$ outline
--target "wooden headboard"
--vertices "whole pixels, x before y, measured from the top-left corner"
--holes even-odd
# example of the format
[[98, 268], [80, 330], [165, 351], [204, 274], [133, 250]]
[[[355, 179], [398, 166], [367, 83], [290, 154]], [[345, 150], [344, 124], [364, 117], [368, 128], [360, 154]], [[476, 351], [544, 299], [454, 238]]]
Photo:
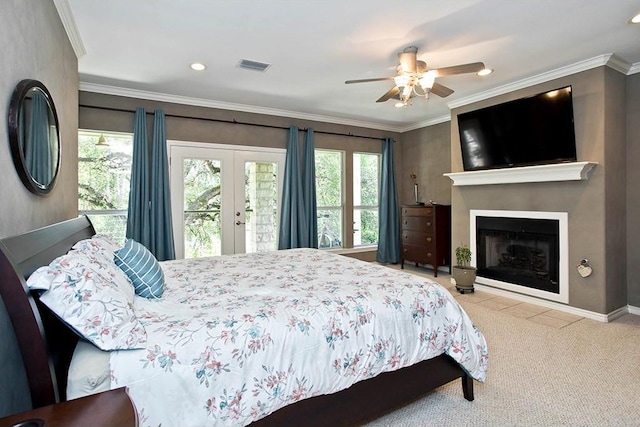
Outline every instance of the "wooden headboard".
[[79, 337], [38, 301], [37, 295], [31, 294], [26, 285], [26, 280], [38, 267], [47, 265], [56, 258], [68, 252], [74, 244], [95, 234], [95, 229], [86, 215], [73, 219], [41, 228], [19, 235], [0, 240], [0, 295], [3, 300], [13, 327], [24, 364], [31, 394], [32, 404], [34, 408], [56, 403], [66, 399], [66, 381], [70, 360]]

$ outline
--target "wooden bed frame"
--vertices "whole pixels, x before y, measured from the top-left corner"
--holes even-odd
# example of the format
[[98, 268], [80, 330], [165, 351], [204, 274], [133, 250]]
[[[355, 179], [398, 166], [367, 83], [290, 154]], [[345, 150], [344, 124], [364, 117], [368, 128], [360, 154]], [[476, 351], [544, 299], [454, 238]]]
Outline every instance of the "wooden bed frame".
[[[77, 241], [91, 237], [96, 232], [86, 215], [35, 230], [24, 234], [0, 240], [0, 293], [12, 323], [24, 363], [34, 408], [65, 401], [68, 369], [78, 336], [38, 301], [38, 295], [27, 291], [26, 278], [40, 266], [47, 265], [55, 258], [69, 251]], [[283, 408], [265, 418], [252, 423], [251, 427], [280, 426], [352, 426], [375, 418], [416, 399], [430, 391], [451, 381], [461, 378], [464, 398], [473, 401], [473, 381], [459, 365], [445, 354], [393, 372], [385, 373], [371, 379], [360, 382], [345, 390], [333, 394], [314, 397]]]

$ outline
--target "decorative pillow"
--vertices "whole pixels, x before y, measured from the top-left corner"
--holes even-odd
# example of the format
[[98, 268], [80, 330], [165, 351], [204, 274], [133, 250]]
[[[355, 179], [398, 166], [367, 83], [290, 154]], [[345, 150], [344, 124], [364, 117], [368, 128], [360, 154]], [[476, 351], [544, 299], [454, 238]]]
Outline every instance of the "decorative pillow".
[[72, 251], [67, 254], [54, 260], [43, 275], [50, 279], [50, 289], [41, 295], [40, 300], [84, 338], [103, 350], [110, 350], [144, 348], [147, 340], [146, 331], [135, 315], [133, 307], [134, 294], [128, 281], [124, 284], [103, 273], [93, 259], [78, 251]]
[[114, 256], [115, 264], [121, 268], [129, 278], [133, 284], [134, 288], [136, 294], [146, 298], [160, 298], [164, 290], [164, 274], [158, 262], [151, 252], [141, 244], [131, 239], [127, 239], [125, 245], [122, 249], [115, 251]]

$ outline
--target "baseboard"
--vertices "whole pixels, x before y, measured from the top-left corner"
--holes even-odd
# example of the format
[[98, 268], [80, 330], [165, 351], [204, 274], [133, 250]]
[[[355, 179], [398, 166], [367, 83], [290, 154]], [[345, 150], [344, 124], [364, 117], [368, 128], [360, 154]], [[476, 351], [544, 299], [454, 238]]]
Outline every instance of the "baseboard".
[[612, 321], [623, 315], [628, 314], [640, 315], [640, 307], [625, 306], [615, 310], [607, 314], [604, 314], [569, 306], [551, 301], [545, 300], [500, 289], [476, 283], [474, 285], [475, 289], [481, 290], [485, 292], [509, 298], [560, 311], [594, 320], [605, 323]]
[[637, 307], [629, 305], [628, 304], [627, 309], [628, 313], [636, 315], [640, 315], [640, 307]]

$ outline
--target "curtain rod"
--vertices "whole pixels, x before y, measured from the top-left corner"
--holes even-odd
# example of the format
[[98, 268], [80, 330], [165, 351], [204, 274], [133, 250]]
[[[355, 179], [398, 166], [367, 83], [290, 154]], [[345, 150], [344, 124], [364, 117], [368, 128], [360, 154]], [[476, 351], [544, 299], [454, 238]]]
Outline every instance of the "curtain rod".
[[[165, 113], [165, 117], [184, 119], [198, 120], [243, 125], [288, 130], [290, 127], [263, 124], [238, 121], [234, 119], [230, 120], [200, 117], [171, 114]], [[376, 140], [384, 140], [384, 138], [375, 137], [360, 135], [349, 133], [343, 133], [323, 131], [318, 131], [314, 129], [314, 133], [351, 137]], [[79, 108], [89, 108], [109, 111], [130, 113], [134, 114], [136, 110], [131, 110], [122, 108], [99, 106], [79, 104]], [[146, 112], [147, 115], [152, 115], [154, 112]], [[300, 131], [306, 131], [308, 128], [301, 128]]]

